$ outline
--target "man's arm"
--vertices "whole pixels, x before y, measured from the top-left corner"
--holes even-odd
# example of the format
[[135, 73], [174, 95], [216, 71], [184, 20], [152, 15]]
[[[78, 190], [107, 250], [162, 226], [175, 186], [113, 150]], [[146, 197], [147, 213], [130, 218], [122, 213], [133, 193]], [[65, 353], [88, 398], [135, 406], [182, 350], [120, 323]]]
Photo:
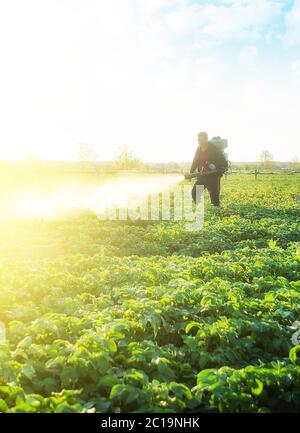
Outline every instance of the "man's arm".
[[198, 168], [199, 154], [199, 147], [198, 147], [195, 153], [193, 161], [191, 166], [190, 173], [196, 172], [194, 171]]

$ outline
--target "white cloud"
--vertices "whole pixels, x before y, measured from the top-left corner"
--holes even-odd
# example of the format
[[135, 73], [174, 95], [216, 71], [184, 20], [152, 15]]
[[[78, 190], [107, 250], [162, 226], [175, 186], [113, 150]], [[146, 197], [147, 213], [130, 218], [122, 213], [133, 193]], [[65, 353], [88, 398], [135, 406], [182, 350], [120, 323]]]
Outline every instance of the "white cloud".
[[286, 15], [285, 21], [286, 27], [286, 33], [285, 38], [288, 44], [293, 45], [299, 45], [300, 43], [300, 0], [295, 0], [292, 8]]
[[256, 0], [234, 1], [216, 3], [206, 2], [200, 4], [184, 5], [166, 15], [166, 23], [170, 30], [180, 35], [196, 33], [199, 38], [205, 38], [217, 40], [221, 43], [225, 41], [241, 39], [242, 40], [256, 40], [261, 37], [265, 37], [265, 27], [272, 26], [281, 15], [284, 3], [283, 1], [273, 0]]
[[300, 84], [300, 60], [293, 62], [291, 68], [292, 78], [292, 82], [296, 84]]
[[[247, 69], [227, 60], [226, 51], [218, 47], [219, 43], [227, 40], [232, 48], [237, 39], [251, 39], [244, 42], [245, 50], [240, 54], [242, 62], [254, 61], [256, 57], [254, 39], [263, 32], [263, 26], [271, 26], [281, 8], [270, 9], [271, 5], [279, 2], [263, 0], [221, 2], [219, 6], [208, 5], [205, 1], [201, 6], [182, 0], [109, 0], [100, 2], [96, 0], [27, 0], [12, 0], [0, 3], [0, 41], [6, 41], [0, 47], [2, 66], [0, 73], [0, 142], [7, 155], [21, 157], [32, 151], [46, 158], [68, 158], [76, 156], [76, 148], [80, 142], [88, 142], [95, 147], [100, 158], [112, 158], [120, 145], [126, 144], [145, 160], [188, 160], [193, 153], [198, 129], [207, 129], [210, 135], [226, 135], [229, 139], [232, 159], [252, 159], [259, 154], [260, 144], [254, 137], [272, 137], [272, 142], [277, 143], [279, 124], [292, 138], [297, 131], [295, 113], [299, 112], [299, 101], [292, 95], [293, 87], [279, 88], [275, 79], [264, 76], [265, 71], [256, 72], [262, 81], [268, 81], [268, 91], [256, 91], [257, 87], [244, 91], [244, 82]], [[255, 126], [249, 134], [249, 118]]]
[[170, 9], [171, 8], [175, 8], [185, 3], [185, 1], [183, 0], [135, 0], [136, 4], [136, 7], [148, 14], [153, 14]]
[[258, 56], [258, 52], [256, 47], [254, 46], [246, 46], [241, 52], [239, 56], [239, 62], [243, 65], [250, 66], [254, 65], [256, 61]]
[[165, 22], [168, 28], [172, 31], [179, 35], [190, 34], [204, 25], [206, 21], [206, 16], [202, 13], [204, 8], [199, 6], [193, 5], [188, 5], [171, 12], [166, 15]]

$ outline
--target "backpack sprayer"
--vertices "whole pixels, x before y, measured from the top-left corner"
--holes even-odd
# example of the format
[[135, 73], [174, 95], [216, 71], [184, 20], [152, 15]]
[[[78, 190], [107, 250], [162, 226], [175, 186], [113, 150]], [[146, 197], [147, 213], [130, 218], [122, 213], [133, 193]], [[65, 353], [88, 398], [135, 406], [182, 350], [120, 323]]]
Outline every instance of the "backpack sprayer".
[[209, 170], [201, 172], [189, 173], [184, 174], [184, 178], [186, 179], [199, 178], [205, 176], [205, 177], [208, 176], [215, 174], [224, 174], [225, 170], [223, 169], [216, 169], [214, 170]]
[[[185, 179], [199, 178], [203, 176], [210, 176], [216, 174], [220, 174], [220, 175], [224, 174], [227, 170], [228, 169], [218, 169], [210, 170], [209, 168], [205, 168], [204, 170], [200, 172], [190, 173], [186, 173], [184, 176]], [[214, 136], [216, 137], [212, 137], [212, 138], [209, 142], [214, 144], [223, 154], [227, 161], [228, 161], [228, 157], [226, 153], [225, 154], [225, 150], [228, 146], [228, 141], [227, 139], [223, 139], [219, 136]], [[208, 165], [207, 162], [206, 165]]]

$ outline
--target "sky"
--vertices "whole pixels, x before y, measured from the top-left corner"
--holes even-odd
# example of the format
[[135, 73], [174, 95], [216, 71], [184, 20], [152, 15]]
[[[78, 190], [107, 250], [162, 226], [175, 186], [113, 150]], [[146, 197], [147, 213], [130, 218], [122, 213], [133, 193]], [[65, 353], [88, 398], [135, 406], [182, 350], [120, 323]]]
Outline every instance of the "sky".
[[192, 159], [197, 143], [197, 132], [205, 130], [211, 136], [219, 135], [229, 140], [228, 154], [231, 161], [257, 161], [262, 150], [268, 149], [276, 160], [289, 161], [300, 153], [300, 0], [59, 0], [0, 0], [0, 159], [23, 159], [33, 154], [45, 160], [78, 160], [80, 144], [87, 143], [94, 149], [99, 160], [112, 160], [123, 145], [144, 161], [188, 161]]

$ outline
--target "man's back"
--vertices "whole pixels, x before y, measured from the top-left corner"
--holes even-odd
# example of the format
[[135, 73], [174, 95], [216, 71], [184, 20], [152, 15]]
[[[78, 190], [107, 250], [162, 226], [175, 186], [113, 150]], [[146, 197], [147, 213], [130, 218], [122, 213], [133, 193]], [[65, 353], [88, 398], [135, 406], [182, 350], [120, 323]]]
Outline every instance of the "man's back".
[[202, 167], [209, 164], [214, 164], [217, 170], [222, 170], [226, 171], [228, 167], [228, 162], [223, 153], [214, 143], [208, 141], [208, 147], [206, 151], [203, 156], [203, 152], [199, 146], [197, 147], [191, 167], [190, 173], [193, 173], [197, 168], [200, 172]]

